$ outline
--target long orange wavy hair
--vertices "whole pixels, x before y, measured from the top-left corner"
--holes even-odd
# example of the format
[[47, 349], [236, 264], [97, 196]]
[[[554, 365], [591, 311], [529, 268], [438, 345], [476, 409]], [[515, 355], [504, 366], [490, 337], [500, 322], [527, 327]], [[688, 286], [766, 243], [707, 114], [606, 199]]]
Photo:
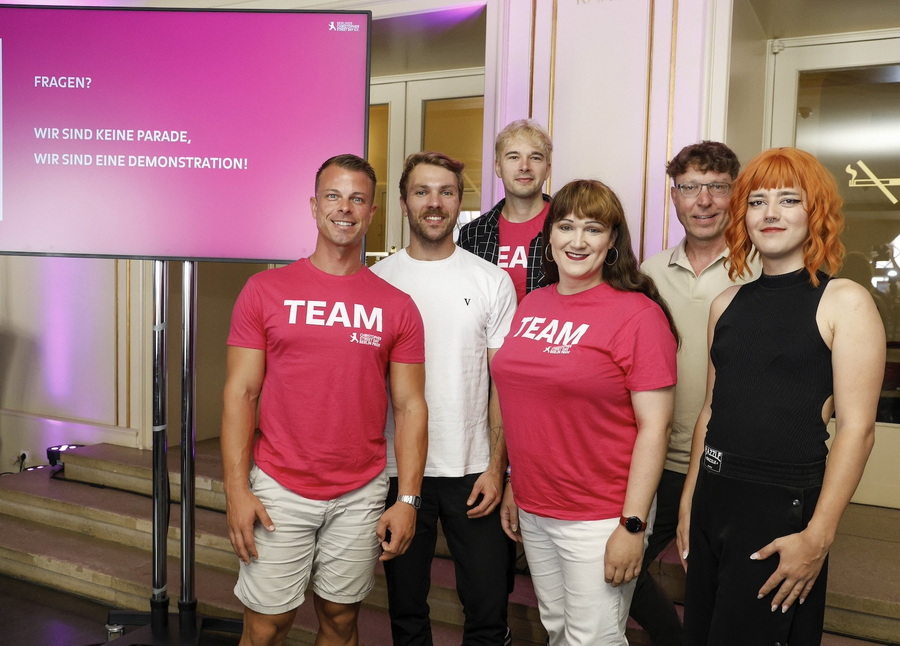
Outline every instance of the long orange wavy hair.
[[749, 193], [760, 189], [799, 188], [804, 191], [809, 233], [803, 247], [805, 267], [813, 285], [818, 285], [817, 271], [821, 270], [833, 276], [840, 268], [846, 250], [839, 237], [845, 224], [841, 208], [843, 203], [834, 178], [813, 155], [795, 148], [784, 147], [767, 150], [753, 158], [740, 173], [731, 188], [730, 207], [731, 220], [725, 231], [725, 239], [730, 251], [729, 277], [733, 280], [748, 272], [747, 262], [758, 253], [751, 243], [745, 224]]

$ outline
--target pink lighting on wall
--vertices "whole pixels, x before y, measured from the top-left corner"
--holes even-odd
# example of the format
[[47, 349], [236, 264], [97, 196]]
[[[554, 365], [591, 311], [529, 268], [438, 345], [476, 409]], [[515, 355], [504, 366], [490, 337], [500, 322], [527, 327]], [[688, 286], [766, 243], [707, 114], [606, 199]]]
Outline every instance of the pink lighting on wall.
[[[78, 392], [77, 384], [81, 371], [76, 369], [73, 361], [77, 355], [73, 350], [78, 342], [79, 323], [70, 319], [72, 314], [79, 311], [80, 292], [82, 288], [78, 281], [77, 265], [73, 259], [49, 259], [42, 263], [34, 263], [34, 267], [41, 275], [40, 297], [42, 325], [41, 345], [38, 349], [39, 374], [43, 385], [43, 389], [52, 404], [61, 411], [66, 409]], [[84, 370], [90, 370], [90, 365], [85, 365]]]

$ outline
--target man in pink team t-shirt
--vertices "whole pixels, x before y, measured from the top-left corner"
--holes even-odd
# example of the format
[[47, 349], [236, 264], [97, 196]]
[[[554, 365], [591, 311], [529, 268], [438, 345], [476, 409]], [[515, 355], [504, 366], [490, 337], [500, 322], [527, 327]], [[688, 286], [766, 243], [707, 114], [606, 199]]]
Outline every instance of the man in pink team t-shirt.
[[[427, 446], [427, 410], [424, 394], [424, 328], [413, 299], [371, 273], [361, 262], [363, 239], [374, 213], [375, 173], [366, 161], [354, 155], [340, 155], [325, 162], [319, 170], [310, 207], [319, 231], [312, 256], [251, 276], [235, 304], [229, 337], [221, 439], [229, 537], [241, 564], [235, 594], [245, 606], [242, 645], [282, 645], [310, 585], [319, 626], [317, 645], [359, 644], [357, 621], [361, 600], [373, 589], [375, 564], [405, 553], [414, 534]], [[388, 403], [385, 378], [389, 374], [396, 431], [394, 440], [398, 477], [398, 496], [384, 505], [388, 487], [384, 430]]]
[[504, 184], [505, 197], [490, 210], [461, 228], [458, 240], [459, 246], [505, 269], [513, 280], [519, 301], [531, 290], [545, 285], [542, 268], [543, 245], [541, 231], [551, 198], [541, 192], [551, 168], [552, 143], [546, 130], [534, 121], [523, 119], [511, 122], [498, 134], [495, 144], [495, 172]]

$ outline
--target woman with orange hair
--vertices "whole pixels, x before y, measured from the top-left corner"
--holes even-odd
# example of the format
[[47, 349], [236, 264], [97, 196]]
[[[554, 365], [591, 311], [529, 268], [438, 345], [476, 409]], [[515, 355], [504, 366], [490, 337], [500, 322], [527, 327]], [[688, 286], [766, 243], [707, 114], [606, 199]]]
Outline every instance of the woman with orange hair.
[[[698, 645], [820, 644], [823, 625], [828, 554], [840, 519], [857, 486], [874, 441], [874, 426], [885, 356], [885, 332], [873, 300], [864, 288], [850, 280], [834, 278], [843, 257], [841, 200], [833, 177], [812, 155], [791, 147], [768, 150], [750, 161], [732, 186], [729, 226], [726, 231], [732, 278], [742, 275], [754, 253], [761, 257], [763, 272], [758, 280], [726, 290], [712, 302], [709, 325], [710, 353], [707, 397], [694, 432], [691, 462], [681, 503], [677, 541], [687, 572], [685, 604], [685, 644]], [[828, 455], [828, 423], [835, 411], [835, 437]]]

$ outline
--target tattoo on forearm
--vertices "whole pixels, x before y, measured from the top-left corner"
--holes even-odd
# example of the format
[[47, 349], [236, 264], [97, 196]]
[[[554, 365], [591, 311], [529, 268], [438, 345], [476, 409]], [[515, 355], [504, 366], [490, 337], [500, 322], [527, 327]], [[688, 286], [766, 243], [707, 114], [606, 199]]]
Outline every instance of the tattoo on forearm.
[[502, 425], [499, 426], [491, 427], [489, 431], [489, 446], [491, 455], [494, 454], [498, 445], [503, 429]]

